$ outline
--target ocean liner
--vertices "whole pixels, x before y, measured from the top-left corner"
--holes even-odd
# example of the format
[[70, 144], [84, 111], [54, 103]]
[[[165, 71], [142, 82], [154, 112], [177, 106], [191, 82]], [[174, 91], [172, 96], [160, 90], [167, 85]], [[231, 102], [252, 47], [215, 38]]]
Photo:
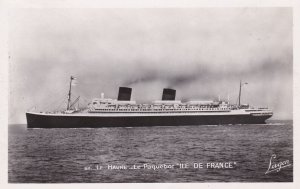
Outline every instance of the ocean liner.
[[244, 83], [240, 82], [238, 104], [230, 104], [229, 101], [193, 101], [183, 102], [175, 99], [176, 95], [176, 90], [167, 88], [163, 89], [162, 99], [153, 101], [152, 103], [144, 104], [139, 104], [131, 99], [132, 88], [124, 87], [120, 87], [117, 99], [104, 98], [103, 92], [100, 98], [94, 98], [85, 109], [77, 109], [73, 106], [75, 102], [71, 102], [72, 82], [76, 79], [71, 76], [68, 97], [68, 101], [66, 110], [53, 112], [26, 112], [27, 124], [27, 128], [88, 128], [111, 127], [129, 127], [152, 126], [173, 126], [196, 125], [244, 124], [264, 124], [266, 120], [272, 116], [273, 112], [267, 108], [258, 108], [252, 107], [246, 104], [241, 104], [241, 90]]

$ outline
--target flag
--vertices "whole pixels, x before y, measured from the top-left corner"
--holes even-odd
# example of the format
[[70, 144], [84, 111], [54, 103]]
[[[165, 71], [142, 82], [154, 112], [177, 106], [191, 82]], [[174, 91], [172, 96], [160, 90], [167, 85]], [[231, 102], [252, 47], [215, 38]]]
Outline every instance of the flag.
[[79, 83], [78, 82], [75, 78], [72, 82], [72, 86], [75, 86]]
[[76, 86], [77, 84], [77, 78], [73, 76], [71, 76], [71, 84], [72, 86]]

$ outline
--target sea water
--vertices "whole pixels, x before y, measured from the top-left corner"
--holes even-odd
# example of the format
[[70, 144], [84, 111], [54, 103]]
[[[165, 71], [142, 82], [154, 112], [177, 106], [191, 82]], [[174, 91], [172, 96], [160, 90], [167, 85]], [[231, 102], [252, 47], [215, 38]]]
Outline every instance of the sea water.
[[26, 125], [9, 125], [8, 158], [8, 182], [13, 183], [127, 183], [168, 182], [172, 183], [179, 182], [293, 182], [293, 121], [271, 121], [267, 124], [255, 125], [226, 125], [206, 126], [128, 127], [85, 129], [27, 129]]

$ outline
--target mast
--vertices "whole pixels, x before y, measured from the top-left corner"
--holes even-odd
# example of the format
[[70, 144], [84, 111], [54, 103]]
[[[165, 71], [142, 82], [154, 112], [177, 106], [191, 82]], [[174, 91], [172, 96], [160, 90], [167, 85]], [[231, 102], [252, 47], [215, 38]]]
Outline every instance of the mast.
[[71, 96], [71, 92], [72, 80], [73, 80], [76, 78], [72, 76], [70, 78], [69, 92], [68, 95], [68, 99], [67, 110], [71, 109], [70, 108]]
[[241, 95], [241, 86], [242, 88], [241, 79], [240, 81], [239, 93], [238, 106], [239, 107], [240, 107], [240, 103]]
[[238, 106], [239, 107], [240, 107], [241, 97], [241, 90], [243, 85], [247, 85], [248, 83], [247, 82], [243, 83], [242, 83], [241, 79], [240, 81], [239, 93]]

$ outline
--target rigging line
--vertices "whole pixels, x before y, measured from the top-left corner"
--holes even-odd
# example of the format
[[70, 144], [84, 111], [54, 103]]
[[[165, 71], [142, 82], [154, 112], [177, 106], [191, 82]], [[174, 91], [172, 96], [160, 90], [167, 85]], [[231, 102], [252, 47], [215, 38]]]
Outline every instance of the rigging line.
[[61, 99], [56, 100], [58, 99], [52, 100], [46, 105], [42, 107], [44, 110], [49, 110], [52, 106], [53, 108], [53, 104], [57, 104], [58, 100], [59, 102], [63, 99], [59, 98]]
[[88, 99], [83, 96], [79, 95], [76, 93], [75, 92], [73, 96], [72, 94], [73, 98], [72, 96], [72, 101], [75, 100], [77, 100], [75, 99], [79, 97], [77, 96], [80, 96], [80, 100], [83, 101], [87, 102], [88, 104], [90, 101], [90, 99]]
[[61, 104], [56, 108], [57, 110], [58, 112], [59, 110], [63, 104], [66, 104], [66, 100], [63, 100]]
[[85, 101], [89, 103], [91, 100], [86, 98], [87, 97], [81, 97], [81, 100]]
[[43, 109], [48, 110], [52, 107], [54, 106], [52, 105], [59, 103], [57, 102], [61, 102], [61, 100], [65, 100], [66, 99], [66, 95], [63, 95], [61, 98], [52, 100], [46, 105], [48, 106], [45, 105]]
[[[65, 99], [60, 99], [60, 101], [58, 101], [57, 103], [55, 103], [55, 105], [53, 104], [51, 106], [48, 106], [47, 108], [45, 108], [45, 111], [56, 111], [56, 109], [55, 108], [53, 108], [56, 104], [60, 104], [65, 101]], [[51, 107], [52, 107], [52, 108]]]
[[68, 95], [67, 94], [65, 90], [62, 90], [58, 93], [56, 93], [50, 96], [53, 97], [54, 95], [59, 97], [64, 96], [64, 97]]
[[[50, 96], [45, 98], [48, 99], [47, 103], [42, 103], [45, 105], [36, 105], [36, 104], [32, 106], [29, 110], [33, 109], [33, 107], [35, 107], [35, 111], [40, 110], [38, 111], [48, 110], [54, 105], [52, 104], [57, 104], [58, 101], [61, 102], [61, 99], [67, 99], [67, 93], [65, 90], [61, 90], [57, 93], [47, 95]], [[58, 96], [58, 98], [54, 99], [53, 100], [53, 96]]]
[[[66, 93], [62, 91], [56, 95], [54, 95], [59, 97], [57, 99], [51, 100], [46, 104], [43, 106], [48, 108], [51, 104], [52, 104], [59, 100], [59, 102], [61, 98], [66, 98], [66, 95], [62, 93]], [[48, 99], [53, 99], [53, 95], [52, 94], [49, 98], [45, 98]]]
[[85, 105], [86, 106], [90, 103], [92, 102], [90, 100], [82, 99], [83, 98], [80, 99], [81, 103], [80, 101], [81, 106]]
[[59, 106], [63, 103], [64, 103], [64, 100], [60, 102], [56, 107], [57, 108], [54, 108], [50, 111], [57, 111]]

